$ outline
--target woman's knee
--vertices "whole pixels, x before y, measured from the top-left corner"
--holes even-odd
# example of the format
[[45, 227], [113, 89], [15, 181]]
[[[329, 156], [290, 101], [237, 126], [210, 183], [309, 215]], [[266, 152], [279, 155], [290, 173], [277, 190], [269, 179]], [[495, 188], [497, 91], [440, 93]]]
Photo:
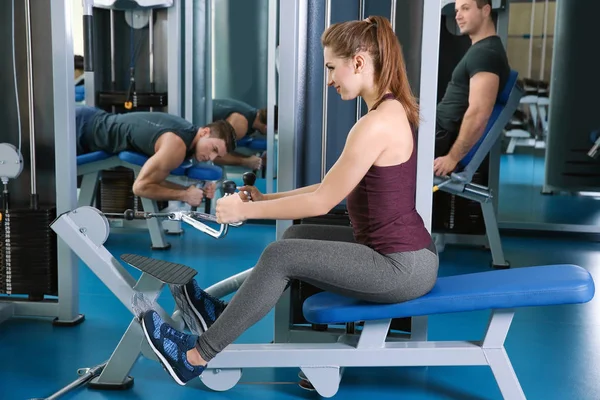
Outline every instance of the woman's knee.
[[284, 241], [279, 240], [271, 243], [264, 249], [261, 255], [255, 268], [260, 270], [269, 269], [274, 267], [278, 267], [285, 262], [284, 258], [287, 252], [286, 249], [288, 247]]
[[283, 234], [281, 239], [292, 239], [301, 237], [302, 227], [302, 225], [297, 224], [289, 227], [285, 230]]

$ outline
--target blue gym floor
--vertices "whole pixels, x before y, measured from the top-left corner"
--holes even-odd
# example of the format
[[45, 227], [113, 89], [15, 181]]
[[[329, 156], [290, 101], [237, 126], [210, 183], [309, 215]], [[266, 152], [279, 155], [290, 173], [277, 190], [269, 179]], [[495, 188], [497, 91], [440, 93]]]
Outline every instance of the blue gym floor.
[[514, 153], [516, 154], [502, 154], [501, 158], [500, 181], [500, 187], [498, 191], [498, 219], [499, 223], [515, 222], [537, 224], [565, 224], [595, 226], [600, 226], [600, 195], [592, 196], [573, 195], [564, 193], [557, 193], [550, 195], [545, 195], [541, 193], [544, 183], [545, 165], [543, 154]]
[[[76, 369], [101, 363], [109, 357], [131, 320], [131, 315], [84, 265], [79, 266], [80, 310], [87, 317], [83, 324], [73, 328], [55, 327], [47, 320], [11, 319], [0, 326], [0, 400], [19, 400], [47, 396], [76, 378]], [[522, 309], [517, 312], [505, 346], [528, 400], [598, 400], [600, 396], [600, 300], [596, 299], [585, 305]], [[371, 397], [383, 400], [450, 399], [465, 400], [502, 399], [489, 367], [432, 367], [427, 368], [399, 368], [347, 369], [336, 398], [343, 399]], [[188, 228], [183, 236], [169, 237], [173, 247], [167, 251], [150, 251], [148, 233], [112, 234], [106, 247], [118, 258], [123, 253], [134, 253], [186, 264], [198, 269], [198, 282], [206, 286], [252, 266], [265, 246], [276, 238], [274, 225], [248, 225], [232, 230], [225, 239], [216, 240]], [[199, 380], [182, 387], [176, 384], [158, 363], [140, 358], [131, 373], [135, 380], [134, 388], [125, 392], [100, 392], [87, 389], [77, 390], [66, 399], [176, 399], [317, 399], [317, 395], [297, 387], [297, 369], [271, 370], [245, 370], [240, 383], [230, 391], [219, 393], [206, 389]], [[505, 255], [514, 268], [551, 263], [575, 263], [587, 268], [600, 282], [600, 243], [569, 240], [503, 237]], [[479, 340], [488, 320], [488, 312], [462, 313], [429, 317], [430, 339]], [[489, 252], [476, 248], [447, 246], [441, 257], [441, 276], [487, 270], [491, 260]], [[272, 313], [239, 338], [238, 343], [270, 342], [272, 338]], [[159, 301], [164, 308], [172, 309], [173, 301], [167, 290]]]

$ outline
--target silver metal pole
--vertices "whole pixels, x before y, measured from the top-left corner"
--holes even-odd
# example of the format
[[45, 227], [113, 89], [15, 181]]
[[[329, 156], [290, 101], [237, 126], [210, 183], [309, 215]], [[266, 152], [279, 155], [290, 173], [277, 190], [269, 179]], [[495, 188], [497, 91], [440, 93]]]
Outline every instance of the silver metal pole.
[[168, 113], [183, 117], [182, 106], [182, 98], [183, 82], [181, 68], [183, 62], [182, 29], [182, 16], [183, 6], [181, 1], [177, 1], [167, 10], [168, 20], [167, 27], [168, 31], [167, 62], [168, 80], [167, 84], [169, 97], [168, 102]]
[[545, 70], [546, 46], [547, 44], [547, 34], [548, 36], [547, 30], [548, 24], [549, 4], [549, 0], [545, 0], [544, 18], [543, 27], [543, 31], [542, 48], [541, 57], [540, 80], [542, 81], [544, 80]]
[[266, 193], [272, 193], [273, 189], [274, 167], [275, 167], [274, 146], [275, 120], [274, 112], [277, 100], [276, 84], [277, 80], [276, 61], [277, 31], [277, 20], [278, 0], [269, 0], [268, 7], [268, 25], [267, 70], [267, 154], [266, 183]]
[[395, 32], [396, 24], [396, 12], [397, 0], [391, 0], [391, 5], [390, 20], [393, 31]]
[[[153, 92], [155, 91], [154, 78], [154, 30], [153, 9], [150, 9], [149, 16], [149, 71], [150, 91]], [[150, 111], [153, 112], [153, 107], [150, 107]]]
[[193, 84], [193, 61], [194, 57], [193, 50], [193, 33], [194, 11], [193, 0], [185, 0], [184, 16], [185, 20], [184, 23], [185, 27], [184, 38], [184, 77], [185, 75], [184, 82], [185, 91], [184, 100], [184, 118], [192, 123], [193, 119], [193, 97], [194, 93]]
[[31, 169], [30, 173], [31, 179], [31, 194], [32, 196], [36, 194], [36, 157], [35, 134], [34, 96], [33, 83], [33, 71], [32, 48], [31, 14], [30, 0], [25, 0], [26, 35], [27, 65], [28, 89], [28, 105], [30, 141], [30, 161]]
[[95, 106], [95, 92], [94, 61], [94, 46], [93, 35], [94, 31], [93, 20], [93, 0], [82, 0], [83, 13], [84, 45], [84, 69], [85, 91], [85, 104], [88, 106]]
[[[356, 106], [356, 121], [357, 121], [361, 118], [362, 114], [362, 98], [359, 96], [356, 101], [357, 101]], [[359, 14], [358, 19], [362, 21], [365, 17], [365, 1], [363, 0], [359, 0]]]
[[[321, 180], [323, 180], [326, 174], [327, 166], [326, 167], [327, 156], [326, 158], [327, 150], [327, 133], [328, 117], [327, 113], [328, 109], [328, 71], [326, 67], [324, 67], [324, 72], [323, 103], [323, 110], [322, 133], [322, 148], [321, 171]], [[325, 30], [329, 28], [331, 21], [331, 0], [325, 0]]]
[[[115, 59], [115, 34], [114, 11], [112, 8], [110, 11], [110, 56], [111, 78], [111, 90], [116, 90], [116, 82]], [[116, 109], [114, 105], [112, 106], [112, 110], [114, 113]]]
[[416, 208], [422, 218], [427, 229], [431, 232], [432, 221], [432, 204], [433, 168], [436, 112], [437, 104], [437, 89], [440, 42], [440, 36], [441, 0], [424, 0], [423, 13], [422, 38], [420, 61], [421, 68], [420, 75], [420, 86], [419, 93], [420, 109], [423, 120], [419, 127], [418, 133], [417, 178]]
[[212, 122], [212, 100], [213, 96], [212, 87], [212, 80], [214, 72], [213, 69], [213, 44], [214, 40], [213, 35], [213, 13], [215, 5], [214, 0], [206, 0], [206, 28], [205, 55], [206, 53], [205, 62], [205, 78], [204, 80], [206, 97], [205, 102], [205, 119], [206, 123]]
[[530, 22], [530, 34], [529, 45], [528, 68], [528, 78], [532, 78], [532, 65], [533, 43], [534, 33], [535, 11], [535, 0], [532, 0], [532, 4]]

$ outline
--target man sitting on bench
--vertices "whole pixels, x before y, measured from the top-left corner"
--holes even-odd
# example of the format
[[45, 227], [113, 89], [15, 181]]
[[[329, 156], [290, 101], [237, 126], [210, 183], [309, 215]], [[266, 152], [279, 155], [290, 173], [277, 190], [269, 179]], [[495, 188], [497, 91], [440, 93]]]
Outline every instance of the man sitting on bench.
[[437, 108], [434, 171], [435, 176], [447, 176], [455, 170], [458, 164], [478, 141], [484, 132], [498, 95], [505, 86], [510, 74], [510, 68], [505, 50], [501, 40], [497, 35], [491, 13], [491, 0], [455, 0], [456, 20], [461, 34], [469, 35], [472, 45], [455, 68], [445, 94]]
[[[182, 385], [201, 374], [208, 362], [272, 309], [292, 279], [299, 279], [322, 289], [376, 303], [398, 303], [423, 296], [433, 288], [437, 280], [438, 258], [432, 239], [415, 207], [417, 148], [414, 135], [419, 121], [418, 104], [411, 91], [399, 42], [388, 20], [380, 16], [373, 16], [365, 20], [333, 24], [322, 36], [329, 85], [335, 87], [343, 100], [353, 100], [361, 95], [370, 111], [351, 128], [343, 153], [321, 183], [292, 191], [261, 196], [254, 188], [242, 187], [239, 194], [218, 199], [216, 213], [219, 224], [250, 219], [275, 219], [292, 220], [325, 214], [346, 197], [353, 227], [294, 225], [287, 230], [283, 238], [268, 246], [228, 306], [202, 291], [194, 279], [181, 290], [173, 290], [173, 295], [185, 321], [199, 320], [187, 326], [196, 334], [188, 335], [171, 328], [153, 309], [145, 312], [142, 320], [143, 330], [151, 347], [176, 382]], [[242, 202], [245, 190], [251, 191], [253, 202]], [[385, 50], [385, 59], [378, 58]]]
[[193, 185], [186, 187], [167, 181], [169, 174], [187, 160], [193, 157], [200, 162], [212, 161], [219, 156], [223, 156], [235, 149], [236, 144], [234, 128], [226, 121], [217, 121], [203, 127], [198, 127], [177, 116], [160, 112], [133, 112], [122, 114], [115, 114], [91, 107], [77, 107], [76, 115], [77, 155], [98, 151], [104, 151], [111, 154], [127, 151], [137, 152], [150, 157], [141, 170], [133, 186], [133, 193], [138, 196], [158, 201], [181, 201], [193, 206], [199, 206], [204, 196], [212, 198], [216, 189], [214, 183], [200, 189]]
[[[213, 107], [213, 121], [222, 120], [228, 121], [235, 129], [237, 141], [257, 131], [264, 135], [266, 134], [267, 126], [267, 109], [257, 109], [244, 102], [233, 99], [213, 99], [212, 103]], [[263, 163], [263, 159], [255, 155], [246, 156], [236, 153], [228, 153], [228, 154], [215, 160], [215, 164], [221, 165], [242, 166], [251, 170], [258, 170], [262, 168]], [[275, 109], [275, 129], [277, 129], [277, 106]]]

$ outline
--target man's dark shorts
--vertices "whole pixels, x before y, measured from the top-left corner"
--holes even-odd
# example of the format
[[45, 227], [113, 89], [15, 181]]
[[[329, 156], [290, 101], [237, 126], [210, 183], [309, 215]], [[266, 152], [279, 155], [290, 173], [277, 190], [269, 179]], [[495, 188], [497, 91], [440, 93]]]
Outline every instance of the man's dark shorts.
[[452, 147], [458, 136], [458, 134], [456, 133], [449, 132], [440, 127], [436, 124], [435, 149], [435, 158], [441, 157], [447, 155]]

